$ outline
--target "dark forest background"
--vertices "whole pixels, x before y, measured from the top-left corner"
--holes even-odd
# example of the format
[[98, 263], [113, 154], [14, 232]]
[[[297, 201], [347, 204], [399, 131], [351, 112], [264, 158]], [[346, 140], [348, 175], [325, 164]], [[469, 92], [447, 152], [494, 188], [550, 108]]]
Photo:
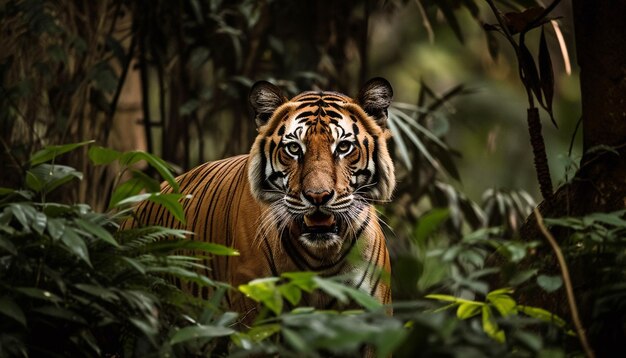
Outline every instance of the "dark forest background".
[[[447, 356], [608, 354], [623, 349], [625, 280], [624, 162], [621, 158], [626, 137], [625, 71], [626, 8], [620, 2], [493, 0], [286, 1], [282, 0], [80, 1], [0, 0], [0, 199], [0, 281], [0, 314], [10, 318], [1, 324], [0, 355], [75, 354], [249, 354], [255, 352], [283, 355], [358, 354], [364, 342], [375, 347], [378, 354]], [[389, 79], [396, 94], [390, 112], [391, 143], [399, 185], [393, 201], [379, 208], [387, 227], [392, 258], [395, 317], [387, 317], [366, 304], [363, 312], [350, 316], [329, 316], [322, 312], [307, 312], [306, 320], [275, 305], [294, 296], [257, 297], [268, 309], [269, 319], [246, 331], [234, 331], [234, 317], [217, 305], [224, 289], [217, 288], [210, 304], [186, 299], [158, 275], [165, 272], [189, 278], [195, 266], [173, 254], [180, 249], [206, 250], [215, 254], [233, 254], [208, 247], [190, 247], [181, 239], [175, 247], [161, 247], [158, 238], [181, 235], [172, 231], [113, 233], [125, 208], [164, 180], [204, 162], [247, 152], [257, 132], [246, 101], [249, 89], [256, 80], [271, 80], [291, 96], [308, 89], [336, 90], [354, 96], [363, 83], [375, 75]], [[260, 290], [304, 290], [294, 278], [251, 285]], [[307, 276], [297, 278], [323, 290], [333, 284]], [[51, 329], [59, 333], [39, 342], [34, 335]], [[175, 211], [176, 196], [166, 203]], [[68, 341], [55, 349], [55, 339]], [[332, 292], [353, 298], [352, 292]], [[317, 332], [315, 322], [327, 328]]]

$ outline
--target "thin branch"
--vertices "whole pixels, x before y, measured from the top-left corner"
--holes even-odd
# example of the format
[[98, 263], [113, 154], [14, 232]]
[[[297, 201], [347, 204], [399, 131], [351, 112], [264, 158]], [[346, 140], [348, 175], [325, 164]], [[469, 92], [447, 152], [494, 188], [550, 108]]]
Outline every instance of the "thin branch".
[[125, 83], [134, 55], [137, 40], [137, 36], [133, 36], [129, 48], [121, 74], [118, 79], [118, 82], [116, 90], [111, 101], [109, 111], [105, 125], [104, 136], [105, 134], [105, 144], [108, 139], [110, 130], [113, 124], [113, 119], [116, 113], [121, 93]]
[[536, 217], [538, 226], [544, 236], [550, 244], [555, 254], [561, 270], [561, 272], [566, 290], [567, 297], [572, 319], [576, 328], [578, 337], [587, 357], [590, 358], [595, 358], [595, 355], [587, 339], [584, 328], [580, 320], [574, 294], [571, 280], [568, 268], [561, 250], [555, 239], [545, 226], [542, 217], [537, 208], [535, 208], [534, 213]]
[[421, 2], [421, 0], [415, 0], [417, 6], [421, 16], [423, 25], [427, 33], [429, 41], [430, 44], [434, 44], [434, 32], [431, 23]]

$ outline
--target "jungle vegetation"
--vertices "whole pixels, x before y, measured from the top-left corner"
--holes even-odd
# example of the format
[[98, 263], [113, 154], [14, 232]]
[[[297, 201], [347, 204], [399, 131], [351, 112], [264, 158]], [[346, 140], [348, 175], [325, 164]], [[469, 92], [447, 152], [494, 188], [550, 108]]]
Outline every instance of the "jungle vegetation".
[[[0, 0], [0, 356], [245, 356], [256, 353], [283, 356], [358, 356], [367, 344], [381, 357], [592, 356], [613, 356], [624, 351], [626, 312], [626, 162], [623, 158], [626, 140], [626, 24], [626, 4], [612, 1], [564, 0], [394, 0], [318, 1], [256, 0], [118, 0], [84, 1]], [[236, 255], [230, 248], [184, 240], [186, 232], [160, 227], [117, 231], [120, 222], [138, 200], [156, 200], [181, 219], [180, 194], [157, 195], [159, 183], [206, 161], [248, 152], [256, 131], [247, 106], [247, 92], [256, 80], [270, 80], [292, 95], [312, 88], [355, 94], [361, 84], [374, 75], [388, 78], [397, 94], [389, 114], [398, 183], [394, 201], [378, 208], [386, 225], [393, 266], [394, 316], [390, 316], [369, 296], [311, 272], [287, 273], [280, 277], [260, 278], [238, 288], [196, 274], [202, 255]], [[265, 308], [260, 319], [248, 330], [236, 326], [237, 315], [223, 308], [222, 295], [232, 288], [247, 293]], [[288, 303], [296, 306], [303, 291], [322, 290], [341, 301], [355, 300], [363, 309], [346, 312], [317, 311], [309, 308], [286, 309]], [[187, 296], [169, 282], [170, 275], [216, 289], [208, 302]], [[200, 256], [179, 256], [180, 250], [196, 250]]]

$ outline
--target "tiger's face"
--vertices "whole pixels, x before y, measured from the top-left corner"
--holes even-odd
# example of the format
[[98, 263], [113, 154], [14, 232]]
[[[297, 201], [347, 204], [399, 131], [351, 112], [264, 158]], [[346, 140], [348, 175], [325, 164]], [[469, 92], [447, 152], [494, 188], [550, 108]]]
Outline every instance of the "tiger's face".
[[390, 136], [386, 127], [387, 109], [391, 101], [392, 89], [386, 80], [377, 77], [366, 84], [356, 99], [334, 92], [305, 92], [289, 100], [284, 97], [279, 89], [267, 82], [259, 82], [251, 89], [250, 102], [255, 111], [259, 134], [252, 148], [248, 175], [252, 193], [257, 200], [268, 205], [271, 218], [282, 233], [286, 232], [308, 247], [328, 247], [341, 246], [347, 237], [358, 237], [371, 202], [389, 201], [395, 185], [394, 167], [385, 144]]

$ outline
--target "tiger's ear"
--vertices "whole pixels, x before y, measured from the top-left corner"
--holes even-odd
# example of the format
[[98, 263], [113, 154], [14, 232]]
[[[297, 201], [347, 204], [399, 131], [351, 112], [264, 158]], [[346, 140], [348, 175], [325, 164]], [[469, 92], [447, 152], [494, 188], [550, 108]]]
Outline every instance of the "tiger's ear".
[[273, 113], [279, 106], [287, 101], [287, 99], [283, 94], [280, 88], [266, 81], [257, 81], [252, 87], [249, 94], [249, 103], [253, 110], [255, 117], [255, 121], [258, 127], [265, 125], [271, 117]]
[[393, 89], [389, 82], [385, 78], [377, 77], [368, 81], [361, 89], [357, 97], [357, 102], [365, 111], [369, 115], [374, 118], [381, 127], [386, 128], [386, 123], [388, 115], [388, 108], [391, 103], [393, 95]]

